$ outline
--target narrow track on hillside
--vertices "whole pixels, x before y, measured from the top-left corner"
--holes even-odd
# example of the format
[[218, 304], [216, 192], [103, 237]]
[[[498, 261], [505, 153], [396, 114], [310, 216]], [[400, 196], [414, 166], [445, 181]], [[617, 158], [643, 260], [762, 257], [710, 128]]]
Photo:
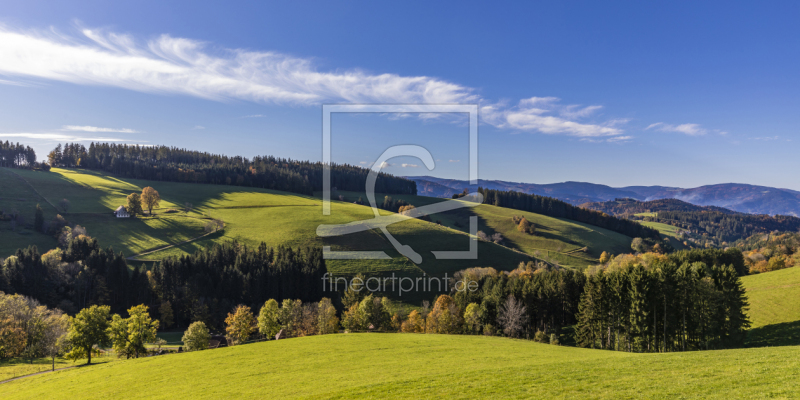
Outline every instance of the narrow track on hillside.
[[20, 376], [9, 379], [2, 381], [0, 381], [0, 384], [8, 383], [17, 380], [25, 378], [43, 374], [53, 372], [69, 369], [78, 367], [76, 366], [67, 366], [69, 367], [56, 368], [58, 369], [38, 372], [30, 374]]
[[10, 168], [6, 168], [8, 171], [21, 180], [26, 184], [43, 200], [52, 207], [58, 212], [59, 211], [57, 207], [53, 204], [46, 198], [38, 192], [34, 186], [23, 177], [15, 172]]
[[147, 262], [158, 261], [156, 260], [146, 260], [136, 259], [138, 257], [146, 255], [178, 246], [192, 242], [206, 237], [224, 230], [224, 226], [223, 228], [210, 232], [204, 234], [181, 242], [165, 246], [134, 255], [126, 258], [126, 260], [133, 261]]

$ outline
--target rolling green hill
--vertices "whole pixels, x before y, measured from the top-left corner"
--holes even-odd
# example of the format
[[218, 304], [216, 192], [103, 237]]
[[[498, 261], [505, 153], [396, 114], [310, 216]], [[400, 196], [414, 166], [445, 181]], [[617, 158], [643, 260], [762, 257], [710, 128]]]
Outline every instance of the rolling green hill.
[[[580, 269], [597, 263], [602, 252], [607, 251], [616, 254], [629, 252], [632, 238], [598, 227], [570, 220], [550, 217], [534, 213], [489, 205], [481, 205], [476, 207], [460, 209], [430, 216], [433, 221], [439, 221], [445, 226], [465, 232], [469, 230], [469, 216], [478, 216], [479, 225], [478, 229], [490, 234], [500, 232], [505, 238], [502, 244], [510, 248], [557, 262], [562, 265]], [[448, 200], [444, 199], [410, 195], [390, 195], [394, 199], [401, 199], [417, 207]], [[523, 216], [536, 227], [536, 235], [530, 235], [518, 231], [511, 218], [516, 215]], [[348, 203], [355, 201], [360, 197], [366, 202], [366, 197], [361, 193], [345, 192], [340, 193]], [[381, 202], [384, 195], [376, 195], [376, 201]]]
[[[346, 274], [367, 273], [441, 274], [473, 266], [492, 266], [504, 269], [513, 268], [519, 261], [531, 259], [523, 253], [578, 268], [594, 264], [602, 251], [617, 253], [628, 251], [631, 238], [603, 229], [571, 221], [487, 205], [432, 216], [442, 222], [442, 226], [412, 219], [391, 225], [389, 230], [401, 243], [410, 245], [423, 255], [423, 264], [416, 265], [397, 253], [379, 231], [363, 232], [346, 237], [322, 240], [316, 236], [316, 227], [321, 224], [343, 223], [372, 218], [371, 209], [351, 203], [358, 197], [347, 191], [344, 202], [334, 201], [332, 216], [322, 217], [320, 198], [261, 189], [232, 186], [148, 181], [118, 178], [94, 171], [53, 168], [52, 172], [0, 169], [3, 185], [14, 189], [12, 195], [0, 197], [0, 207], [14, 207], [31, 215], [36, 203], [42, 203], [47, 221], [60, 212], [70, 221], [86, 227], [90, 236], [99, 238], [102, 246], [109, 246], [139, 260], [159, 260], [167, 256], [186, 254], [214, 243], [234, 239], [253, 247], [262, 241], [272, 246], [283, 244], [293, 246], [329, 244], [333, 250], [385, 249], [393, 260], [377, 260], [329, 261], [331, 272]], [[466, 233], [470, 214], [479, 216], [479, 229], [488, 233], [501, 232], [506, 238], [502, 244], [515, 252], [491, 243], [480, 243], [478, 261], [471, 264], [458, 260], [433, 260], [430, 250], [467, 250], [468, 241]], [[154, 186], [160, 193], [163, 201], [154, 218], [116, 219], [111, 212], [124, 203], [127, 194], [141, 190], [144, 186]], [[0, 244], [0, 254], [7, 255], [21, 247], [36, 243], [42, 252], [56, 245], [54, 238], [28, 230], [12, 233], [8, 227], [0, 226], [0, 235], [7, 240]], [[166, 246], [179, 244], [203, 234], [203, 226], [211, 217], [225, 221], [224, 232], [163, 250], [151, 252]], [[537, 228], [537, 235], [526, 235], [515, 230], [511, 219], [515, 215], [525, 215]], [[417, 206], [443, 200], [429, 197], [398, 195]], [[62, 198], [70, 200], [71, 206], [65, 214], [55, 207]], [[181, 211], [185, 202], [193, 203], [194, 209], [188, 213]], [[180, 210], [173, 213], [164, 213], [168, 209]]]
[[147, 358], [78, 368], [35, 376], [0, 385], [0, 396], [4, 399], [118, 398], [143, 399], [250, 398], [554, 398], [795, 398], [800, 396], [800, 386], [796, 385], [796, 372], [800, 367], [800, 347], [787, 347], [658, 354], [641, 354], [563, 347], [497, 337], [372, 333], [325, 335], [259, 343], [222, 349]]
[[[11, 204], [33, 217], [33, 208], [38, 201], [45, 209], [45, 218], [50, 220], [58, 211], [55, 206], [63, 197], [71, 201], [71, 207], [63, 216], [70, 222], [86, 227], [89, 235], [98, 239], [103, 247], [110, 246], [130, 257], [203, 235], [203, 226], [211, 217], [225, 221], [225, 231], [185, 244], [135, 257], [139, 260], [158, 260], [170, 255], [186, 254], [220, 241], [235, 240], [250, 246], [256, 246], [263, 241], [271, 246], [286, 245], [294, 246], [329, 245], [334, 250], [385, 250], [392, 260], [328, 260], [328, 271], [338, 274], [370, 273], [412, 275], [451, 273], [471, 266], [491, 266], [501, 269], [513, 269], [520, 261], [531, 260], [530, 256], [490, 243], [479, 243], [479, 260], [435, 260], [430, 250], [468, 250], [469, 237], [460, 231], [410, 218], [390, 226], [389, 230], [400, 242], [411, 246], [423, 256], [423, 262], [417, 265], [397, 253], [385, 237], [374, 230], [331, 239], [321, 239], [315, 234], [319, 224], [337, 224], [373, 218], [371, 208], [333, 200], [331, 216], [323, 217], [319, 198], [262, 189], [220, 185], [179, 183], [121, 179], [91, 171], [53, 168], [51, 172], [0, 169], [3, 177], [19, 198], [18, 204], [4, 198], [0, 206]], [[162, 202], [154, 217], [127, 219], [116, 219], [111, 212], [124, 202], [128, 194], [141, 191], [144, 186], [152, 186], [161, 193]], [[5, 226], [0, 226], [0, 239], [11, 238], [16, 240], [0, 240], [0, 256], [7, 256], [18, 248], [37, 243], [41, 252], [56, 246], [55, 240], [43, 234], [30, 231], [20, 233], [12, 232]], [[166, 213], [168, 209], [182, 210], [185, 201], [194, 204], [194, 211]]]
[[795, 267], [787, 269], [743, 277], [742, 280], [745, 287], [750, 304], [749, 316], [752, 324], [748, 339], [748, 346], [765, 346], [800, 345], [800, 268]]

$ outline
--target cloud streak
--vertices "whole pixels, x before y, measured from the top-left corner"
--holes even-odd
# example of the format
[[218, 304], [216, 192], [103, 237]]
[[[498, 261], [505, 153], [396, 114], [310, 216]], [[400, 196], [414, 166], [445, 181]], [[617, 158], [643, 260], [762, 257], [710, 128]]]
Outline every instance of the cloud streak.
[[62, 130], [67, 131], [92, 132], [115, 133], [139, 133], [141, 132], [132, 129], [122, 128], [121, 129], [86, 126], [66, 125], [62, 127]]
[[613, 120], [600, 124], [586, 123], [575, 119], [587, 117], [602, 107], [596, 106], [581, 107], [577, 105], [560, 105], [560, 99], [552, 97], [534, 97], [526, 99], [520, 100], [516, 106], [508, 108], [498, 105], [491, 105], [482, 107], [483, 118], [498, 127], [524, 131], [538, 131], [545, 134], [556, 134], [580, 137], [593, 137], [621, 135], [623, 131], [619, 126], [628, 120]]
[[78, 142], [94, 141], [101, 142], [126, 142], [130, 140], [110, 137], [87, 137], [74, 135], [63, 133], [41, 133], [19, 132], [15, 133], [0, 133], [0, 138], [18, 138], [55, 141]]
[[[200, 41], [163, 35], [146, 41], [100, 29], [78, 28], [81, 34], [67, 35], [54, 31], [22, 31], [0, 26], [0, 75], [11, 78], [59, 81], [82, 85], [110, 86], [143, 92], [179, 94], [219, 101], [239, 100], [282, 105], [314, 105], [329, 101], [356, 103], [392, 103], [415, 104], [480, 103], [482, 122], [502, 128], [548, 134], [584, 137], [616, 136], [623, 134], [620, 119], [603, 122], [583, 121], [599, 111], [603, 106], [562, 105], [556, 97], [533, 97], [521, 100], [514, 107], [490, 102], [478, 95], [475, 89], [433, 77], [423, 76], [403, 76], [389, 73], [375, 74], [356, 69], [351, 70], [321, 71], [310, 60], [273, 52], [218, 48]], [[135, 133], [131, 130], [89, 131]], [[4, 80], [0, 83], [9, 84], [14, 81]]]
[[[645, 130], [655, 129], [655, 130], [663, 132], [670, 132], [681, 133], [692, 136], [701, 136], [707, 134], [708, 130], [701, 127], [700, 125], [692, 123], [687, 123], [678, 125], [674, 125], [668, 124], [661, 122], [657, 122], [652, 124], [645, 128]], [[726, 132], [720, 134], [728, 134]]]

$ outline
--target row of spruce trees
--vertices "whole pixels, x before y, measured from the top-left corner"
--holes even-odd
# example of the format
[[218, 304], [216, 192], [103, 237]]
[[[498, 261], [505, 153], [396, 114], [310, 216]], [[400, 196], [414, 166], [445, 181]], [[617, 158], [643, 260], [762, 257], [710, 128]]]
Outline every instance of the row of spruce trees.
[[35, 165], [37, 160], [35, 151], [31, 147], [18, 143], [14, 143], [7, 141], [4, 142], [0, 141], [0, 167], [20, 168], [21, 167], [30, 167]]
[[617, 270], [599, 271], [588, 276], [579, 307], [577, 330], [578, 343], [585, 347], [642, 352], [664, 352], [737, 347], [743, 345], [749, 323], [745, 312], [748, 305], [744, 289], [734, 268], [730, 265], [708, 265], [701, 262], [678, 264], [668, 261], [647, 267], [636, 265]]
[[[234, 157], [165, 146], [144, 147], [136, 145], [93, 143], [88, 148], [78, 143], [68, 143], [63, 146], [60, 144], [48, 154], [48, 161], [51, 167], [74, 167], [96, 169], [129, 178], [178, 182], [222, 184], [264, 188], [310, 195], [323, 189], [323, 163], [302, 161], [265, 156], [261, 156], [250, 159], [239, 156]], [[350, 191], [363, 191], [369, 170], [361, 167], [344, 164], [331, 164], [331, 188]], [[380, 172], [375, 189], [379, 193], [416, 194], [416, 184], [412, 181]]]

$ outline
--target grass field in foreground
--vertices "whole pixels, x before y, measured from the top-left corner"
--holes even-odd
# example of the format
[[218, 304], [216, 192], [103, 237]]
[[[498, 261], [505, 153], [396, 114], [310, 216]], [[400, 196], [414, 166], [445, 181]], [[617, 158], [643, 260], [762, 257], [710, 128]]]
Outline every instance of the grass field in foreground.
[[[51, 370], [54, 362], [49, 358], [44, 357], [32, 360], [20, 358], [0, 359], [0, 381], [22, 376]], [[85, 361], [73, 362], [60, 357], [55, 359], [55, 369], [67, 367], [83, 365]], [[113, 355], [93, 356], [93, 363], [97, 362], [100, 364], [119, 360]]]
[[555, 346], [496, 337], [374, 333], [326, 335], [267, 342], [222, 349], [147, 358], [44, 374], [0, 385], [0, 398], [97, 399], [115, 398], [148, 399], [249, 398], [581, 398], [795, 398], [800, 396], [800, 386], [796, 385], [796, 373], [800, 368], [800, 347], [786, 347], [660, 354], [636, 354]]
[[800, 268], [795, 267], [786, 269], [743, 277], [742, 280], [747, 292], [750, 308], [749, 314], [752, 325], [748, 337], [748, 346], [757, 346], [800, 345]]

